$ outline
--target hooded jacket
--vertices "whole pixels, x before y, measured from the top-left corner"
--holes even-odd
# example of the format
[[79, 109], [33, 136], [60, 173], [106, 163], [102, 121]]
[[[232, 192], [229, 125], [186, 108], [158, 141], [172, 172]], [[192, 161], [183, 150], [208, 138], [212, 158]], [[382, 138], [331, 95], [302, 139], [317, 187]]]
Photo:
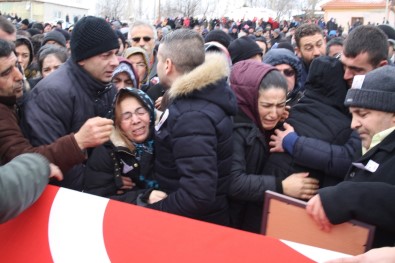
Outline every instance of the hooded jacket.
[[[297, 143], [292, 149], [292, 156], [287, 153], [275, 153], [271, 155], [265, 168], [265, 172], [274, 174], [284, 178], [295, 172], [309, 172], [311, 177], [317, 178], [320, 182], [320, 187], [333, 185], [343, 180], [354, 156], [356, 151], [360, 145], [360, 140], [354, 136], [350, 127], [351, 123], [351, 116], [344, 105], [344, 101], [347, 90], [346, 82], [342, 79], [343, 73], [343, 68], [341, 62], [334, 58], [328, 57], [319, 57], [313, 61], [309, 76], [305, 86], [306, 90], [304, 96], [295, 106], [291, 108], [290, 115], [286, 122], [292, 125], [299, 136]], [[303, 154], [303, 158], [298, 157]]]
[[170, 103], [160, 122], [156, 127], [156, 151], [159, 153], [155, 162], [155, 175], [161, 189], [167, 193], [168, 197], [150, 206], [155, 209], [196, 219], [228, 226], [229, 220], [227, 195], [233, 149], [232, 140], [232, 131], [233, 125], [231, 116], [236, 114], [237, 108], [235, 96], [229, 87], [226, 80], [229, 72], [229, 68], [226, 58], [221, 54], [211, 53], [206, 55], [205, 62], [190, 72], [178, 78], [173, 84], [169, 91]]
[[265, 54], [263, 58], [263, 63], [269, 64], [275, 66], [281, 64], [285, 64], [289, 65], [294, 69], [296, 73], [295, 77], [295, 85], [293, 89], [287, 96], [288, 101], [287, 104], [292, 106], [298, 102], [303, 93], [302, 90], [302, 66], [301, 62], [298, 57], [288, 50], [284, 48], [275, 48], [277, 49], [272, 49]]
[[230, 77], [231, 86], [236, 95], [239, 108], [238, 113], [234, 119], [233, 142], [234, 151], [231, 172], [231, 180], [229, 188], [230, 206], [231, 226], [240, 229], [257, 233], [260, 231], [264, 192], [267, 190], [278, 191], [275, 176], [263, 174], [264, 167], [269, 155], [269, 148], [268, 143], [265, 138], [266, 131], [262, 127], [259, 116], [258, 107], [259, 87], [262, 80], [269, 72], [276, 69], [269, 65], [250, 60], [246, 60], [235, 64], [232, 69]]
[[[115, 95], [116, 90], [111, 83], [104, 84], [96, 80], [87, 72], [81, 67], [69, 58], [65, 63], [54, 72], [47, 77], [40, 81], [30, 94], [25, 105], [25, 113], [22, 120], [24, 133], [29, 139], [32, 145], [36, 146], [51, 143], [60, 137], [73, 132], [77, 132], [88, 119], [96, 116], [105, 117], [111, 109], [112, 101]], [[68, 173], [64, 175], [64, 180], [57, 185], [77, 190], [82, 190], [82, 183], [83, 165], [76, 165]]]

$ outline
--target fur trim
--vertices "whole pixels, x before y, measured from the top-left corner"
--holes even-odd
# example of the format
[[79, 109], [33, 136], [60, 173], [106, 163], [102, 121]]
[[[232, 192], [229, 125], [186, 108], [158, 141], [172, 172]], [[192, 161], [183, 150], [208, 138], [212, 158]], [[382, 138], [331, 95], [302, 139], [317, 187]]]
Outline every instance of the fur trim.
[[218, 52], [210, 52], [206, 54], [204, 63], [193, 70], [187, 73], [180, 77], [174, 82], [169, 91], [169, 97], [173, 99], [177, 97], [188, 95], [194, 91], [202, 89], [208, 85], [216, 82], [221, 79], [229, 76], [230, 70], [228, 62], [225, 56]]
[[119, 130], [114, 128], [113, 126], [113, 130], [110, 136], [110, 139], [113, 144], [117, 147], [121, 146], [124, 147], [128, 147], [127, 145], [120, 135]]

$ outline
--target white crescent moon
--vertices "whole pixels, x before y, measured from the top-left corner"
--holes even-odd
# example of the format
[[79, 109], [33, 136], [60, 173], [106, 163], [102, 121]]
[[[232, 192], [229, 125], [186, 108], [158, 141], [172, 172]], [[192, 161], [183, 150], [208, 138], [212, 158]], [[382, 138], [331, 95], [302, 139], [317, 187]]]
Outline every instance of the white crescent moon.
[[82, 193], [64, 188], [60, 188], [54, 199], [51, 209], [49, 218], [48, 233], [49, 244], [53, 260], [55, 263], [62, 262], [111, 262], [106, 251], [103, 235], [103, 221], [104, 215], [109, 199]]

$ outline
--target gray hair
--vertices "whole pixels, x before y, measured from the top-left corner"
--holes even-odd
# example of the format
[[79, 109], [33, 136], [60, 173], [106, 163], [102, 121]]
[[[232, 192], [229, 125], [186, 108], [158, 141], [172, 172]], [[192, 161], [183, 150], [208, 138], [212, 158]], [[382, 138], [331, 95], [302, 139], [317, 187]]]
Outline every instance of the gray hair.
[[161, 42], [161, 55], [164, 60], [168, 58], [172, 61], [178, 72], [185, 73], [192, 71], [195, 68], [203, 63], [205, 59], [204, 41], [201, 35], [195, 31], [188, 29], [178, 29], [164, 36]]
[[157, 31], [155, 27], [149, 23], [144, 21], [135, 21], [131, 26], [129, 30], [128, 39], [130, 39], [134, 36], [131, 35], [133, 28], [138, 27], [149, 27], [153, 32], [154, 41], [155, 39], [156, 41], [158, 37], [157, 35]]

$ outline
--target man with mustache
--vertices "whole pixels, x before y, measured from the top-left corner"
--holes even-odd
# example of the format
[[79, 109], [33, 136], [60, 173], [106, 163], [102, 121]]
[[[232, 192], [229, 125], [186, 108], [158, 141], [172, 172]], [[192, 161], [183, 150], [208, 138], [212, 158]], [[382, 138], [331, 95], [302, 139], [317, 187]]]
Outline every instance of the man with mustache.
[[[23, 126], [25, 134], [29, 137], [31, 143], [35, 146], [51, 143], [64, 135], [76, 132], [81, 128], [84, 122], [93, 117], [106, 117], [110, 109], [116, 90], [111, 82], [113, 72], [119, 63], [117, 57], [119, 45], [117, 36], [108, 23], [102, 18], [87, 16], [79, 20], [74, 27], [71, 39], [71, 58], [52, 74], [38, 83], [36, 87], [32, 90], [26, 103], [23, 119]], [[82, 190], [83, 186], [82, 174], [84, 169], [83, 165], [77, 165], [65, 174], [61, 186], [77, 190]], [[102, 137], [109, 136], [105, 132]]]
[[109, 139], [109, 135], [112, 127], [112, 121], [107, 119], [97, 117], [89, 120], [84, 124], [78, 132], [69, 134], [57, 139], [54, 143], [34, 148], [24, 136], [19, 126], [19, 121], [20, 105], [17, 105], [17, 100], [21, 100], [23, 96], [23, 77], [15, 52], [15, 47], [13, 43], [0, 39], [0, 120], [1, 124], [0, 131], [0, 163], [5, 164], [9, 162], [17, 156], [24, 153], [39, 153], [46, 157], [50, 162], [56, 164], [61, 170], [64, 173], [74, 165], [84, 162], [86, 158], [83, 150], [89, 147], [94, 147]]

